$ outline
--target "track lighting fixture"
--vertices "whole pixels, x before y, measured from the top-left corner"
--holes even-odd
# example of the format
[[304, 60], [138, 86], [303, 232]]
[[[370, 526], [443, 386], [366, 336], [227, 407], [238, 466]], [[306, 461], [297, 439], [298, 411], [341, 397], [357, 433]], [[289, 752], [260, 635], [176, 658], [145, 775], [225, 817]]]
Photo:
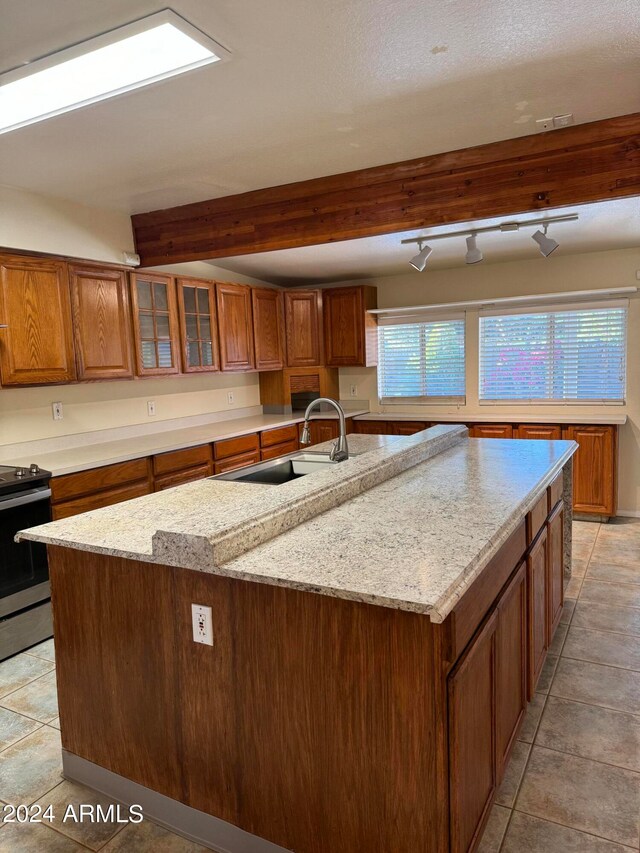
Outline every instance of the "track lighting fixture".
[[472, 230], [450, 231], [442, 233], [433, 233], [423, 237], [403, 239], [402, 244], [418, 244], [419, 252], [409, 262], [412, 267], [420, 272], [424, 270], [428, 260], [433, 251], [432, 247], [426, 244], [426, 239], [433, 240], [465, 236], [467, 248], [465, 259], [465, 264], [474, 264], [483, 261], [483, 254], [477, 245], [477, 235], [490, 232], [516, 232], [523, 228], [538, 226], [542, 226], [542, 230], [536, 230], [532, 238], [538, 245], [542, 256], [547, 257], [559, 247], [559, 243], [547, 235], [547, 230], [550, 224], [561, 222], [573, 222], [579, 219], [577, 212], [522, 221], [507, 221], [499, 224], [477, 227]]
[[548, 257], [552, 252], [556, 250], [559, 246], [558, 242], [547, 236], [548, 224], [543, 224], [543, 231], [538, 230], [532, 235], [532, 239], [539, 245], [539, 250], [544, 257]]
[[425, 268], [428, 260], [433, 250], [428, 244], [423, 247], [422, 241], [418, 241], [419, 253], [410, 260], [410, 265], [418, 271], [422, 272]]
[[476, 234], [474, 232], [466, 238], [467, 250], [465, 258], [465, 264], [475, 264], [483, 260], [483, 253], [477, 246], [477, 241]]

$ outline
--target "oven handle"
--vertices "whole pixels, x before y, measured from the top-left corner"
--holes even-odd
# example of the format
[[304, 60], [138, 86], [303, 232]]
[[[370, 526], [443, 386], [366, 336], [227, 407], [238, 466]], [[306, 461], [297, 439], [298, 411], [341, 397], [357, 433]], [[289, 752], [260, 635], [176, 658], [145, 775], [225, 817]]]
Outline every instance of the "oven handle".
[[51, 494], [51, 489], [33, 489], [18, 496], [13, 498], [9, 498], [5, 500], [0, 500], [0, 511], [33, 503], [50, 498]]

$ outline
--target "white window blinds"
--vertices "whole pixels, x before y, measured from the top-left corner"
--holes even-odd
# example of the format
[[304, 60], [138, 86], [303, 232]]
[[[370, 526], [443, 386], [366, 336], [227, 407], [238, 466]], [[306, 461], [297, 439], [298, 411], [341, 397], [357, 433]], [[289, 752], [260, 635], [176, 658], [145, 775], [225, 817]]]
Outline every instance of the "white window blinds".
[[381, 402], [391, 403], [464, 401], [465, 389], [465, 317], [457, 317], [411, 323], [398, 323], [379, 326], [378, 396]]
[[606, 305], [579, 307], [574, 306], [545, 312], [540, 311], [492, 313], [480, 317], [480, 401], [528, 400], [533, 401], [564, 401], [623, 402], [625, 398], [627, 303], [610, 303]]

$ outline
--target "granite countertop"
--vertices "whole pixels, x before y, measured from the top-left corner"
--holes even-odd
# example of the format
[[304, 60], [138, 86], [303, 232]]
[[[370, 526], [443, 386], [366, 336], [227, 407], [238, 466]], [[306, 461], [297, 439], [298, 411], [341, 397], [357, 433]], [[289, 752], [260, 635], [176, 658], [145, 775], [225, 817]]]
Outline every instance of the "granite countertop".
[[440, 426], [409, 437], [350, 436], [351, 451], [361, 454], [336, 467], [280, 486], [262, 486], [231, 481], [205, 480], [29, 530], [26, 537], [52, 544], [189, 568], [231, 577], [272, 584], [426, 614], [435, 622], [443, 621], [463, 593], [514, 530], [578, 446], [574, 442], [512, 441], [469, 439], [462, 427]]
[[453, 413], [409, 413], [375, 412], [358, 413], [353, 416], [355, 421], [398, 421], [452, 423], [477, 423], [492, 422], [496, 423], [549, 424], [576, 424], [621, 425], [625, 424], [627, 420], [627, 415], [623, 413], [600, 414], [587, 416], [575, 414], [561, 415], [529, 414], [525, 413], [517, 414], [506, 414], [495, 407], [483, 414], [467, 414], [463, 410]]
[[[304, 416], [298, 413], [293, 415], [258, 415], [215, 422], [110, 441], [104, 441], [47, 452], [27, 451], [18, 455], [2, 455], [2, 465], [27, 466], [35, 461], [43, 469], [51, 472], [54, 477], [157, 454], [186, 448], [288, 425], [304, 422]], [[333, 419], [339, 417], [334, 410], [324, 412], [315, 412], [311, 419]], [[366, 411], [361, 409], [344, 413], [348, 418]]]

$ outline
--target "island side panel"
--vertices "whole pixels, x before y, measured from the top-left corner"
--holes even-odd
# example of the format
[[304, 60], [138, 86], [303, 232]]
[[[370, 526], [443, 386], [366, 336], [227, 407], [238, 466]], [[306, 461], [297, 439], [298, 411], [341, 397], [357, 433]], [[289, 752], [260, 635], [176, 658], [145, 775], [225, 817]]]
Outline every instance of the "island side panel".
[[182, 799], [176, 688], [177, 678], [175, 650], [173, 576], [170, 568], [50, 546], [48, 550], [51, 580], [57, 678], [62, 744], [66, 750], [175, 799]]

